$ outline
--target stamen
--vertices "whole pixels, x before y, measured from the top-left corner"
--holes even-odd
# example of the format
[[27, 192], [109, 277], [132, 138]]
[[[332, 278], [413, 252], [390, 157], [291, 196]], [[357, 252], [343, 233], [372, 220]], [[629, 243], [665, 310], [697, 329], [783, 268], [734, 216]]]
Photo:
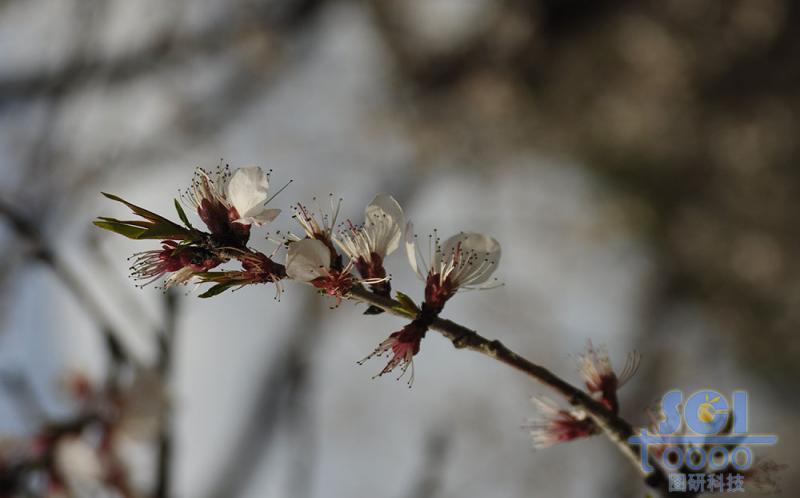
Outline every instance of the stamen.
[[[278, 190], [271, 196], [266, 200], [264, 204], [268, 204], [271, 201], [279, 194], [289, 186], [293, 181], [293, 179], [290, 179], [287, 183]], [[267, 175], [269, 178], [269, 173]], [[272, 170], [270, 170], [271, 174]]]

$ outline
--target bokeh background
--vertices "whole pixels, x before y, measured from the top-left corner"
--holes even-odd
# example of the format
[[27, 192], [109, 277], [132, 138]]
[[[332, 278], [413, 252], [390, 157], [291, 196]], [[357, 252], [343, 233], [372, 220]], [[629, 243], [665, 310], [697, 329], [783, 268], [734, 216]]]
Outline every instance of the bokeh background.
[[[355, 364], [402, 323], [392, 316], [364, 317], [350, 304], [333, 310], [309, 288], [292, 284], [278, 303], [270, 286], [255, 286], [202, 301], [195, 293], [166, 296], [152, 287], [138, 291], [127, 278], [127, 256], [155, 245], [130, 242], [89, 224], [98, 215], [121, 216], [125, 209], [99, 196], [105, 190], [173, 218], [172, 199], [189, 184], [194, 166], [257, 164], [273, 170], [273, 186], [295, 180], [273, 203], [285, 211], [270, 230], [292, 228], [289, 205], [331, 192], [344, 198], [343, 215], [356, 220], [376, 191], [394, 193], [420, 232], [487, 231], [503, 243], [502, 289], [458, 295], [443, 314], [476, 329], [577, 383], [574, 359], [588, 339], [607, 346], [617, 367], [631, 348], [643, 352], [641, 372], [622, 390], [623, 415], [636, 425], [649, 422], [644, 411], [668, 389], [749, 389], [752, 431], [779, 434], [780, 444], [763, 455], [783, 464], [782, 497], [800, 490], [796, 464], [800, 368], [800, 272], [797, 215], [800, 204], [800, 58], [800, 5], [790, 0], [503, 0], [5, 0], [0, 3], [0, 376], [0, 431], [8, 437], [36, 434], [42, 425], [75, 416], [63, 392], [63, 378], [78, 370], [99, 386], [110, 368], [103, 335], [109, 331], [142, 363], [156, 365], [163, 330], [174, 332], [173, 364], [164, 383], [175, 436], [170, 496], [190, 498], [283, 497], [425, 497], [642, 496], [644, 491], [635, 471], [603, 437], [534, 452], [523, 425], [536, 413], [528, 398], [544, 388], [484, 357], [458, 350], [434, 333], [423, 342], [412, 390], [392, 378], [370, 379], [384, 363]], [[146, 447], [128, 456], [142, 496], [152, 496], [156, 450]], [[387, 262], [396, 288], [418, 299], [422, 291], [399, 252]], [[253, 246], [269, 249], [265, 231], [253, 233]]]

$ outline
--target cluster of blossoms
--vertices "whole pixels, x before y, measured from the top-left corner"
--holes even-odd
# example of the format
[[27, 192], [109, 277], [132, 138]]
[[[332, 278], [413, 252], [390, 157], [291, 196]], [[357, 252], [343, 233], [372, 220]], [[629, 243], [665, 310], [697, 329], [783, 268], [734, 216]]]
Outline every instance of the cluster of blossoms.
[[[141, 220], [123, 220], [101, 217], [94, 224], [133, 239], [158, 239], [162, 247], [133, 255], [132, 276], [144, 285], [163, 279], [163, 287], [191, 283], [212, 284], [199, 297], [209, 297], [248, 285], [274, 283], [279, 298], [285, 278], [310, 285], [332, 299], [335, 308], [346, 298], [360, 299], [383, 306], [370, 306], [364, 314], [378, 314], [385, 309], [409, 318], [410, 322], [384, 339], [360, 364], [374, 357], [389, 357], [376, 377], [399, 370], [398, 381], [410, 370], [408, 385], [414, 380], [414, 359], [428, 330], [433, 326], [444, 327], [437, 319], [448, 301], [461, 290], [490, 289], [498, 285], [492, 277], [502, 255], [498, 241], [482, 233], [460, 232], [442, 241], [436, 231], [421, 244], [398, 202], [388, 194], [377, 194], [365, 209], [363, 223], [348, 220], [337, 225], [342, 202], [330, 194], [330, 210], [322, 209], [315, 199], [313, 209], [301, 203], [294, 204], [293, 217], [302, 231], [298, 234], [289, 232], [268, 255], [248, 246], [252, 228], [274, 221], [282, 211], [266, 206], [276, 195], [269, 196], [269, 174], [254, 166], [231, 170], [227, 166], [212, 173], [198, 168], [190, 188], [181, 195], [183, 203], [174, 200], [181, 225], [110, 194], [104, 195], [129, 207]], [[641, 358], [637, 352], [630, 353], [622, 370], [615, 373], [607, 352], [590, 344], [578, 361], [586, 392], [567, 387], [560, 393], [571, 400], [585, 398], [578, 408], [562, 408], [549, 398], [534, 397], [540, 416], [528, 426], [535, 446], [542, 447], [591, 436], [601, 432], [599, 423], [618, 416], [620, 408], [617, 392], [636, 372]], [[403, 244], [410, 267], [424, 284], [424, 298], [419, 306], [398, 291], [392, 300], [392, 286], [384, 262]], [[489, 341], [466, 329], [463, 334], [478, 337], [472, 347], [517, 367], [525, 361], [496, 341]], [[193, 227], [182, 205], [196, 212], [208, 231]], [[239, 262], [239, 269], [219, 269], [221, 265], [234, 261]]]
[[[176, 199], [175, 206], [183, 226], [113, 195], [103, 194], [109, 198], [123, 203], [144, 220], [119, 220], [114, 218], [102, 217], [95, 221], [96, 225], [134, 239], [161, 239], [161, 248], [138, 253], [133, 256], [132, 277], [144, 286], [166, 277], [163, 283], [165, 289], [177, 284], [185, 284], [193, 280], [215, 284], [201, 297], [208, 297], [232, 288], [255, 283], [279, 282], [285, 275], [284, 267], [276, 263], [268, 256], [247, 247], [252, 226], [264, 225], [277, 217], [281, 210], [267, 208], [269, 183], [269, 175], [256, 166], [240, 168], [233, 172], [227, 166], [212, 173], [200, 168], [196, 170], [191, 186], [181, 196], [184, 205], [194, 210], [208, 228], [208, 232], [197, 229], [191, 224], [181, 204]], [[234, 258], [243, 266], [240, 271], [210, 271]]]
[[129, 477], [134, 463], [127, 458], [131, 449], [149, 444], [158, 428], [160, 414], [166, 399], [158, 379], [149, 372], [139, 372], [122, 388], [98, 388], [80, 373], [69, 374], [63, 385], [71, 403], [75, 408], [73, 416], [68, 421], [45, 423], [33, 436], [0, 439], [0, 497], [36, 496], [58, 498], [92, 496], [117, 496], [125, 498], [140, 496]]
[[[585, 352], [579, 356], [578, 366], [585, 385], [586, 391], [613, 413], [618, 414], [619, 406], [617, 390], [627, 383], [638, 370], [641, 357], [637, 351], [630, 352], [620, 374], [615, 373], [608, 354], [604, 348], [597, 348], [589, 341]], [[543, 396], [536, 396], [532, 400], [539, 410], [539, 418], [531, 420], [528, 426], [534, 445], [539, 449], [555, 444], [588, 437], [599, 433], [599, 429], [583, 410], [560, 408], [556, 402]]]
[[368, 356], [362, 362], [374, 356], [391, 355], [389, 361], [379, 375], [387, 374], [399, 366], [402, 375], [411, 367], [409, 386], [413, 383], [413, 357], [419, 350], [421, 342], [434, 319], [441, 313], [447, 301], [460, 290], [492, 288], [498, 286], [494, 282], [486, 284], [499, 261], [501, 253], [500, 245], [495, 239], [479, 233], [465, 232], [454, 235], [442, 243], [435, 233], [428, 238], [427, 259], [423, 254], [416, 237], [413, 233], [413, 225], [409, 222], [406, 228], [405, 245], [409, 263], [416, 274], [425, 283], [424, 300], [417, 317], [402, 329], [393, 333]]
[[[413, 380], [413, 360], [429, 327], [443, 309], [446, 302], [460, 290], [493, 287], [498, 284], [488, 281], [500, 261], [500, 244], [489, 236], [471, 232], [459, 233], [442, 242], [436, 234], [428, 237], [427, 258], [419, 246], [411, 222], [407, 223], [401, 205], [389, 194], [379, 194], [366, 206], [363, 223], [346, 222], [336, 225], [342, 201], [331, 198], [330, 213], [316, 204], [314, 210], [300, 203], [295, 205], [293, 217], [303, 231], [300, 235], [289, 233], [269, 255], [248, 247], [252, 226], [263, 226], [277, 218], [281, 210], [265, 207], [274, 196], [269, 196], [269, 174], [254, 166], [232, 170], [227, 166], [213, 173], [197, 168], [191, 187], [181, 195], [183, 203], [175, 202], [181, 225], [110, 194], [103, 195], [123, 203], [143, 219], [130, 221], [104, 217], [95, 221], [96, 225], [134, 239], [158, 239], [162, 247], [133, 255], [132, 277], [146, 285], [162, 279], [164, 288], [190, 282], [214, 284], [199, 297], [211, 297], [227, 290], [258, 283], [275, 283], [280, 296], [282, 279], [289, 279], [308, 284], [334, 299], [334, 307], [356, 286], [367, 286], [376, 296], [391, 297], [392, 289], [384, 261], [404, 243], [410, 266], [425, 284], [424, 301], [409, 324], [390, 335], [364, 361], [375, 356], [389, 355], [388, 363], [377, 375], [382, 375], [399, 368], [402, 376], [411, 367], [410, 386]], [[197, 213], [209, 231], [198, 230], [190, 222], [181, 204]], [[232, 260], [238, 261], [242, 269], [221, 271], [217, 267]], [[281, 248], [285, 248], [284, 264], [275, 260]], [[372, 306], [364, 313], [377, 314], [383, 310]]]

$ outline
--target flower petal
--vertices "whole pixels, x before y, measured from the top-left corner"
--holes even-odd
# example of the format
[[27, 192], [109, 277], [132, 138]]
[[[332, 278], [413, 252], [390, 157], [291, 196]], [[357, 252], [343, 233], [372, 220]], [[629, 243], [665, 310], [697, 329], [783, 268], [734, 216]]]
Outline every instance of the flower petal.
[[252, 224], [257, 226], [261, 226], [274, 220], [281, 213], [281, 209], [274, 209], [262, 208], [261, 212], [256, 212], [245, 218], [243, 217], [233, 221], [238, 223], [247, 225]]
[[66, 478], [76, 484], [90, 485], [101, 480], [103, 476], [103, 465], [95, 449], [81, 438], [74, 436], [69, 436], [59, 440], [54, 453], [54, 460], [55, 468]]
[[501, 252], [500, 244], [493, 238], [484, 234], [475, 232], [462, 232], [447, 239], [442, 246], [441, 254], [448, 258], [459, 246], [462, 253], [473, 254], [492, 263], [491, 267], [474, 278], [469, 279], [468, 285], [476, 285], [486, 282], [494, 271], [499, 263]]
[[381, 193], [376, 195], [366, 208], [365, 212], [366, 228], [373, 231], [377, 237], [376, 246], [383, 251], [383, 256], [389, 255], [398, 248], [402, 235], [402, 230], [405, 220], [402, 209], [397, 201], [389, 194]]
[[261, 211], [263, 203], [267, 200], [268, 182], [266, 174], [257, 166], [238, 168], [233, 174], [228, 183], [226, 191], [227, 198], [242, 219], [250, 218]]
[[413, 224], [410, 220], [406, 225], [405, 232], [405, 248], [408, 261], [412, 269], [420, 279], [424, 281], [425, 277], [421, 272], [418, 265], [416, 250], [416, 242], [413, 231]]
[[286, 273], [288, 277], [298, 281], [309, 282], [323, 276], [327, 276], [330, 265], [331, 254], [328, 247], [320, 241], [315, 239], [304, 239], [290, 244], [287, 252], [286, 267]]
[[402, 225], [405, 223], [403, 211], [399, 204], [391, 195], [384, 193], [379, 193], [374, 197], [365, 210], [365, 214], [368, 218], [374, 214], [372, 213], [377, 213], [382, 216], [385, 215], [391, 218], [397, 224]]

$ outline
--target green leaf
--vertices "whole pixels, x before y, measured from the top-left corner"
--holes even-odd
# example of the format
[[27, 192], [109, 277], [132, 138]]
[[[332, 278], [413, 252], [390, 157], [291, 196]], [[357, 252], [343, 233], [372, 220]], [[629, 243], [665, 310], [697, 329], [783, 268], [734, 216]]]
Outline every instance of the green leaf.
[[179, 202], [178, 199], [174, 199], [175, 208], [178, 213], [179, 217], [186, 227], [190, 229], [194, 228], [188, 220], [187, 216]]
[[122, 235], [129, 238], [138, 240], [149, 239], [169, 239], [180, 240], [192, 237], [192, 233], [188, 230], [180, 226], [167, 221], [166, 223], [158, 223], [135, 221], [123, 221], [112, 218], [102, 217], [92, 223], [99, 227]]
[[170, 223], [174, 223], [163, 217], [157, 214], [140, 207], [129, 202], [115, 195], [103, 192], [101, 194], [110, 199], [124, 204], [130, 208], [134, 213], [144, 218], [154, 222]]
[[405, 308], [401, 306], [395, 306], [391, 309], [398, 313], [413, 319], [417, 317], [417, 313], [412, 312]]
[[140, 227], [134, 226], [113, 220], [97, 220], [92, 223], [99, 227], [132, 239], [139, 239], [142, 234], [146, 230]]
[[396, 294], [396, 298], [401, 304], [403, 309], [416, 315], [420, 310], [412, 299], [408, 296], [403, 293], [398, 291]]
[[153, 224], [142, 233], [139, 237], [141, 239], [174, 239], [178, 240], [188, 238], [192, 235], [188, 230], [178, 225], [169, 222], [165, 223]]
[[148, 221], [140, 220], [119, 220], [114, 218], [106, 217], [98, 217], [99, 220], [104, 221], [110, 222], [121, 223], [128, 225], [137, 226], [143, 228], [148, 228], [152, 226], [152, 222]]
[[204, 272], [198, 272], [193, 275], [206, 279], [210, 279], [209, 280], [228, 275], [229, 271], [206, 271]]
[[205, 292], [199, 295], [200, 298], [209, 298], [217, 295], [227, 290], [235, 285], [230, 283], [220, 283], [215, 285], [210, 288]]

